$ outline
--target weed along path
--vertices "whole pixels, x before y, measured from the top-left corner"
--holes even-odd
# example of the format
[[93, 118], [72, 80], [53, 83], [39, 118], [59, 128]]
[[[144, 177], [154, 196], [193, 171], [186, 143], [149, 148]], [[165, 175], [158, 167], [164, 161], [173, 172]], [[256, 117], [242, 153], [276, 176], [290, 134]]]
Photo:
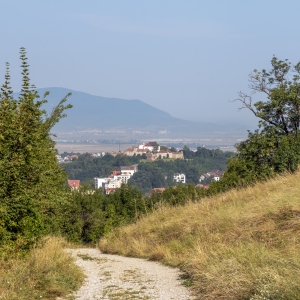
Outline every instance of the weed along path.
[[188, 289], [183, 286], [179, 278], [181, 274], [178, 269], [170, 268], [162, 265], [158, 263], [141, 259], [124, 257], [115, 255], [103, 254], [97, 249], [84, 248], [80, 249], [68, 249], [67, 251], [76, 259], [76, 263], [83, 269], [86, 276], [85, 284], [80, 289], [66, 299], [91, 300], [97, 299], [120, 300], [130, 299], [169, 300], [190, 300], [194, 299]]

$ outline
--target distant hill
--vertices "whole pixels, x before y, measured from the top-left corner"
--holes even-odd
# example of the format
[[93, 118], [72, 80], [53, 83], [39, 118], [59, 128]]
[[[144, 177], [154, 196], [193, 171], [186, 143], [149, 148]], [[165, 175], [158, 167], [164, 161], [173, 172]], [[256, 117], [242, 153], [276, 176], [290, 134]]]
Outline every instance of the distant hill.
[[57, 124], [55, 130], [66, 130], [103, 129], [115, 129], [119, 128], [133, 130], [147, 130], [151, 131], [164, 130], [181, 133], [186, 132], [208, 132], [229, 130], [226, 127], [211, 123], [203, 123], [184, 120], [172, 117], [170, 114], [145, 103], [140, 100], [129, 100], [96, 96], [85, 93], [64, 88], [52, 87], [37, 89], [41, 97], [48, 90], [51, 94], [47, 97], [48, 103], [44, 108], [50, 112], [55, 105], [70, 91], [72, 95], [67, 102], [72, 104], [73, 108], [67, 111], [68, 117]]

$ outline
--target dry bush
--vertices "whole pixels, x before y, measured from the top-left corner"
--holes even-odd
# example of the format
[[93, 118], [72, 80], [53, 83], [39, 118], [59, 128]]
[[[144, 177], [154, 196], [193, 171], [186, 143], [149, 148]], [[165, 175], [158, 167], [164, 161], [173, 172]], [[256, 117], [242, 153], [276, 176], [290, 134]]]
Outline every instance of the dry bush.
[[48, 237], [43, 240], [42, 246], [31, 250], [29, 254], [26, 258], [17, 258], [0, 261], [0, 298], [9, 300], [34, 299], [55, 299], [59, 296], [65, 295], [79, 287], [83, 279], [83, 275], [80, 269], [75, 265], [73, 259], [62, 250], [66, 245], [63, 239], [55, 237]]
[[183, 207], [165, 207], [148, 216], [143, 218], [135, 224], [113, 231], [100, 241], [100, 247], [103, 251], [132, 256], [146, 257], [158, 260], [173, 266], [179, 266], [193, 278], [195, 294], [199, 295], [199, 299], [273, 299], [300, 299], [300, 253], [299, 249], [300, 217], [300, 203], [299, 199], [300, 191], [300, 172], [292, 175], [281, 176], [269, 181], [239, 191], [235, 190], [215, 197], [205, 199], [197, 203], [190, 203]]

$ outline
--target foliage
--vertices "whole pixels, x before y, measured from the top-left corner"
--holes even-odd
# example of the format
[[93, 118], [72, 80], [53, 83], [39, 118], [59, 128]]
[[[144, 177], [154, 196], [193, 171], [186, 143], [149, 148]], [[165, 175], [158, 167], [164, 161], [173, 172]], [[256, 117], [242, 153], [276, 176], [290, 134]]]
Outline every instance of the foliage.
[[116, 155], [115, 157], [109, 154], [107, 154], [102, 157], [93, 157], [88, 153], [78, 155], [78, 160], [74, 161], [63, 166], [64, 170], [68, 173], [70, 179], [78, 179], [82, 181], [88, 180], [92, 180], [96, 177], [106, 177], [110, 175], [112, 171], [120, 168], [120, 166], [124, 166], [131, 165], [139, 163], [142, 158], [140, 155], [130, 157], [125, 155], [121, 154]]
[[193, 184], [186, 185], [180, 184], [180, 185], [167, 188], [162, 192], [158, 192], [152, 193], [152, 195], [148, 198], [148, 202], [152, 203], [153, 207], [156, 209], [162, 206], [175, 206], [184, 205], [191, 201], [198, 201], [209, 194], [208, 190], [200, 188], [196, 188]]
[[92, 190], [88, 185], [84, 185], [78, 190], [74, 190], [69, 197], [72, 204], [66, 212], [60, 232], [70, 241], [75, 242], [81, 242], [85, 243], [96, 242], [99, 237], [102, 236], [104, 231], [103, 228], [105, 221], [105, 214], [102, 209], [103, 207], [103, 200], [104, 196], [102, 190]]
[[210, 150], [199, 146], [195, 152], [190, 150], [187, 146], [184, 146], [183, 153], [184, 151], [184, 159], [166, 160], [163, 159], [152, 162], [145, 162], [138, 164], [139, 172], [133, 175], [129, 182], [133, 185], [139, 187], [144, 193], [147, 192], [153, 188], [166, 187], [174, 186], [175, 184], [173, 179], [174, 173], [182, 173], [186, 174], [186, 179], [187, 183], [198, 184], [200, 175], [207, 172], [212, 169], [226, 170], [226, 160], [234, 154], [231, 152], [224, 152], [218, 149], [216, 150]]
[[80, 189], [71, 191], [70, 200], [71, 205], [65, 212], [63, 221], [60, 224], [60, 232], [70, 241], [78, 243], [95, 243], [104, 235], [117, 227], [137, 221], [141, 216], [151, 213], [161, 207], [167, 205], [172, 206], [185, 205], [189, 200], [197, 201], [201, 198], [209, 195], [209, 191], [204, 189], [195, 189], [194, 185], [180, 185], [168, 188], [164, 192], [153, 193], [147, 196], [143, 196], [140, 190], [130, 185], [123, 185], [114, 192], [107, 195], [103, 194], [102, 188], [94, 190], [90, 184], [83, 184]]
[[[254, 70], [252, 74], [249, 75], [250, 88], [253, 92], [249, 95], [240, 91], [238, 100], [243, 104], [241, 108], [248, 108], [254, 115], [260, 119], [259, 126], [261, 128], [267, 129], [271, 126], [279, 135], [283, 134], [286, 135], [295, 134], [299, 131], [300, 121], [300, 62], [293, 66], [287, 59], [283, 61], [278, 59], [274, 56], [271, 61], [272, 68], [268, 71], [264, 69], [261, 71]], [[259, 101], [253, 104], [253, 95], [256, 93], [261, 93], [266, 96], [267, 101]]]
[[66, 178], [65, 174], [57, 163], [55, 145], [51, 137], [50, 130], [64, 115], [65, 110], [72, 106], [64, 105], [69, 95], [60, 101], [48, 117], [41, 107], [46, 102], [47, 92], [40, 101], [38, 94], [30, 84], [27, 60], [25, 49], [21, 47], [21, 56], [23, 81], [20, 97], [14, 100], [13, 93], [10, 87], [10, 76], [8, 63], [5, 78], [5, 82], [2, 86], [0, 96], [0, 218], [0, 245], [15, 243], [21, 248], [26, 248], [45, 232], [50, 230], [53, 218], [59, 209], [64, 206], [66, 199], [64, 188]]
[[61, 232], [68, 240], [73, 242], [96, 243], [101, 236], [116, 227], [122, 225], [132, 222], [139, 218], [141, 215], [150, 210], [150, 206], [144, 200], [140, 191], [130, 186], [121, 185], [123, 187], [108, 195], [104, 195], [101, 189], [94, 190], [91, 185], [83, 185], [80, 189], [72, 191], [71, 196], [72, 207], [69, 208], [66, 212], [63, 224], [61, 227]]
[[259, 180], [266, 179], [272, 177], [276, 174], [287, 171], [294, 172], [300, 163], [300, 151], [299, 153], [300, 140], [298, 136], [293, 136], [281, 135], [274, 139], [274, 136], [269, 129], [268, 131], [249, 133], [249, 138], [238, 146], [238, 155], [235, 157], [230, 159], [228, 163], [228, 171], [226, 172], [222, 181], [230, 181], [234, 183], [234, 186], [243, 185]]
[[[238, 153], [237, 156], [229, 160], [228, 169], [223, 179], [223, 184], [234, 186], [243, 185], [254, 181], [268, 178], [285, 171], [293, 172], [297, 169], [300, 162], [299, 134], [298, 134], [300, 123], [300, 62], [293, 67], [288, 60], [282, 61], [274, 57], [271, 61], [272, 68], [268, 71], [264, 69], [260, 72], [256, 70], [249, 75], [250, 87], [252, 91], [250, 95], [240, 92], [237, 100], [242, 103], [241, 109], [245, 108], [251, 111], [259, 120], [258, 129], [253, 133], [249, 132], [248, 139], [237, 146]], [[267, 97], [266, 101], [258, 101], [253, 104], [253, 95], [256, 93], [261, 93]]]

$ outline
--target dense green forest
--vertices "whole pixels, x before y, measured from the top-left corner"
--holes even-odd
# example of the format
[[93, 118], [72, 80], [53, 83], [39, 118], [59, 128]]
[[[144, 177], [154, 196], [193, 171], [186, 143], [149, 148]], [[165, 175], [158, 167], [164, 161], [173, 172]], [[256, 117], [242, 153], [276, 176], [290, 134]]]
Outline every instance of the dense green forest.
[[224, 152], [218, 149], [214, 150], [198, 147], [196, 152], [192, 151], [186, 146], [183, 147], [184, 159], [160, 159], [150, 162], [144, 159], [141, 155], [131, 157], [121, 154], [114, 157], [108, 154], [102, 157], [93, 157], [87, 153], [78, 156], [78, 160], [72, 161], [64, 166], [65, 171], [69, 174], [69, 179], [78, 179], [82, 181], [91, 180], [96, 177], [107, 177], [114, 170], [126, 165], [138, 164], [138, 170], [129, 181], [130, 184], [137, 187], [143, 192], [148, 192], [153, 188], [173, 186], [174, 184], [173, 177], [175, 173], [186, 173], [187, 183], [191, 182], [195, 184], [199, 182], [200, 175], [214, 169], [225, 170], [228, 157], [234, 156], [234, 152]]

